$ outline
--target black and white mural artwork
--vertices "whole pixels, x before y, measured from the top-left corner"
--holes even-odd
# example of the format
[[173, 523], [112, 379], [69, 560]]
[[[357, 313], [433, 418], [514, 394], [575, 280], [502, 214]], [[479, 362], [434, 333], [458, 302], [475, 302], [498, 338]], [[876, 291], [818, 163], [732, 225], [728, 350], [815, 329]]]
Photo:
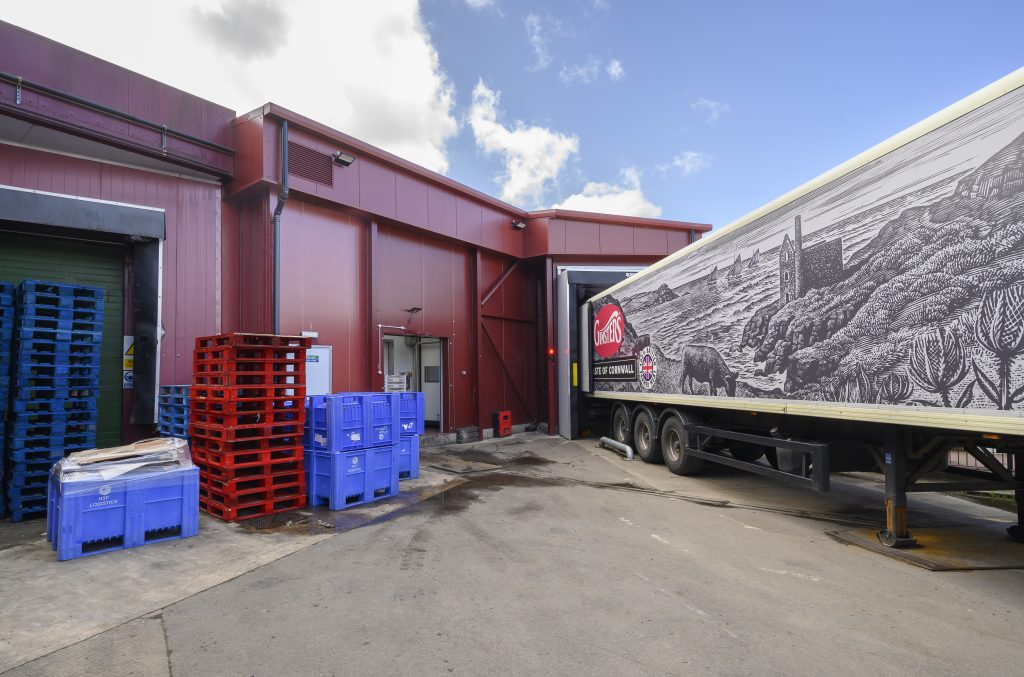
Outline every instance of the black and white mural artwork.
[[1024, 88], [1018, 88], [692, 251], [655, 271], [635, 278], [594, 303], [594, 378], [596, 390], [974, 409], [1024, 410]]

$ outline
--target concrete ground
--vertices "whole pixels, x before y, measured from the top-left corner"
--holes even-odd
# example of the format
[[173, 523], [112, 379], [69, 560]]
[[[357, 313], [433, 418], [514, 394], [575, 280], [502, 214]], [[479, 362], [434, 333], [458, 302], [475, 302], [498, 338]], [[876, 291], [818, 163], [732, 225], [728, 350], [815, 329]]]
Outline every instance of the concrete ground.
[[[314, 512], [296, 517], [293, 524], [236, 527], [205, 519], [200, 537], [59, 563], [37, 536], [22, 534], [21, 543], [0, 552], [0, 664], [14, 675], [105, 673], [112, 675], [513, 674], [1018, 674], [1024, 653], [1018, 640], [1024, 623], [1024, 570], [935, 572], [834, 540], [828, 533], [881, 524], [881, 487], [863, 479], [836, 479], [830, 494], [817, 494], [726, 468], [710, 468], [699, 477], [679, 478], [662, 467], [627, 462], [587, 442], [521, 434], [510, 439], [425, 451], [424, 465], [452, 457], [501, 467], [468, 474], [427, 470], [416, 491], [406, 491], [399, 507], [371, 514]], [[1007, 522], [1009, 514], [949, 497], [914, 495], [911, 527]]]

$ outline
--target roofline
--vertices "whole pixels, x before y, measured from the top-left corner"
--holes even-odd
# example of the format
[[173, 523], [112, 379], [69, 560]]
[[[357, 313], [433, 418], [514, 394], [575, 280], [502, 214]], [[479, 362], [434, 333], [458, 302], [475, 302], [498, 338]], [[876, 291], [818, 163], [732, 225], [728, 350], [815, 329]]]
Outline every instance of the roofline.
[[651, 218], [608, 214], [603, 213], [558, 209], [550, 209], [529, 212], [527, 218], [556, 218], [570, 220], [577, 220], [596, 221], [609, 224], [648, 227], [655, 227], [706, 232], [712, 230], [712, 225], [708, 224]]
[[713, 227], [708, 224], [557, 209], [542, 210], [530, 212], [514, 206], [391, 153], [269, 101], [260, 108], [240, 117], [240, 119], [249, 118], [255, 113], [286, 120], [332, 140], [343, 146], [383, 163], [476, 199], [498, 209], [523, 219], [542, 218], [561, 218], [571, 220], [598, 221], [611, 224], [644, 227], [657, 227], [690, 231], [709, 232]]
[[262, 108], [262, 113], [295, 123], [373, 159], [395, 167], [429, 181], [471, 196], [501, 210], [523, 218], [527, 218], [527, 212], [431, 170], [425, 168], [363, 141], [273, 103], [267, 103]]

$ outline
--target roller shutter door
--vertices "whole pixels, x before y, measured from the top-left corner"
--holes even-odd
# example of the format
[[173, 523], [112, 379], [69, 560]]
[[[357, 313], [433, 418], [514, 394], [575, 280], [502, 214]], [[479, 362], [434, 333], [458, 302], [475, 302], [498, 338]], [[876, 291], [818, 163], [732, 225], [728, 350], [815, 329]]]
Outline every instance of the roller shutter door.
[[97, 445], [101, 447], [121, 444], [122, 402], [122, 358], [124, 319], [124, 270], [125, 246], [0, 231], [0, 280], [17, 283], [25, 279], [31, 279], [99, 287], [105, 290], [105, 308], [101, 354], [100, 391], [98, 415]]

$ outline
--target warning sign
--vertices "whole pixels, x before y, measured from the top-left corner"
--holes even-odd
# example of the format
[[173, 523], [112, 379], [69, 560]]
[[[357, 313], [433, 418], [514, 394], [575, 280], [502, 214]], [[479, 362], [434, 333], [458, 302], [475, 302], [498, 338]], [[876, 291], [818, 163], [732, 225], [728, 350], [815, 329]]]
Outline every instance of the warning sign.
[[123, 389], [130, 389], [134, 388], [134, 361], [135, 357], [134, 336], [123, 336], [123, 343], [122, 366], [123, 372], [122, 385]]

